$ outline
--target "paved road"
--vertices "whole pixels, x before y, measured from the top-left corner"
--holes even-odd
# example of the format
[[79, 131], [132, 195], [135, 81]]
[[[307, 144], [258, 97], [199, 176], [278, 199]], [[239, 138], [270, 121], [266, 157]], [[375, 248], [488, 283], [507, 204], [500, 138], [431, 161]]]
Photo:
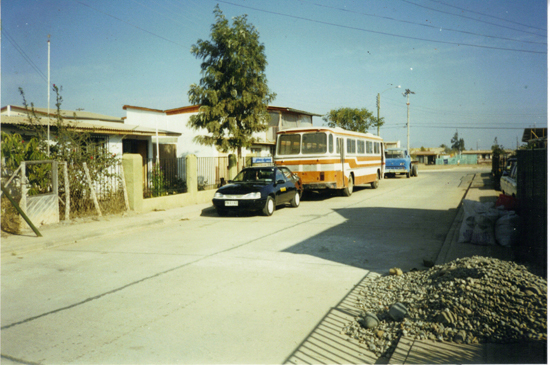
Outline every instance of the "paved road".
[[[220, 218], [209, 208], [200, 217], [137, 230], [100, 239], [91, 239], [60, 247], [18, 256], [2, 257], [2, 362], [10, 363], [281, 363], [300, 359], [293, 357], [318, 325], [350, 292], [365, 276], [377, 273], [384, 274], [394, 265], [405, 270], [421, 268], [423, 258], [436, 258], [468, 185], [464, 182], [477, 170], [456, 169], [421, 173], [419, 177], [384, 179], [379, 189], [357, 188], [351, 197], [310, 196], [296, 209], [290, 207], [278, 209], [272, 217], [250, 215]], [[347, 362], [363, 362], [368, 360], [353, 355]]]

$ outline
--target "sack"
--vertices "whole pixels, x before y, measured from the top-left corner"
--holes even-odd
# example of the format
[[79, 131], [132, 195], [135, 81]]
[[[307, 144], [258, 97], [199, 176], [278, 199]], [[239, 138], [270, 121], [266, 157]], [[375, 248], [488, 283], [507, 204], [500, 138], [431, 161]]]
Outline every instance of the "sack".
[[472, 233], [471, 242], [472, 244], [481, 245], [496, 245], [495, 234], [495, 224], [499, 217], [499, 212], [495, 209], [491, 209], [486, 212], [478, 214], [475, 218], [475, 226]]
[[495, 236], [498, 243], [502, 246], [506, 247], [510, 247], [514, 245], [519, 241], [520, 235], [519, 226], [520, 228], [520, 217], [514, 212], [507, 212], [509, 213], [504, 215], [498, 219], [495, 225]]
[[[470, 243], [472, 240], [472, 236], [477, 223], [476, 221], [476, 217], [482, 214], [486, 213], [490, 211], [496, 212], [493, 203], [483, 203], [476, 201], [465, 199], [463, 202], [464, 216], [459, 233], [458, 243]], [[480, 229], [478, 229], [478, 235], [481, 234]], [[484, 241], [483, 239], [479, 238], [476, 240]], [[495, 214], [493, 213], [491, 217]], [[496, 220], [497, 216], [494, 220]]]

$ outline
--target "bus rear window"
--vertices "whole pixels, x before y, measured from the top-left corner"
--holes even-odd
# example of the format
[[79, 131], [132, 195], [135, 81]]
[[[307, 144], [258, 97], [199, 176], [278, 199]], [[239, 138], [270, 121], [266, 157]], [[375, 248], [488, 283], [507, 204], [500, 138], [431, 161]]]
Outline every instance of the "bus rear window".
[[302, 153], [304, 154], [327, 153], [327, 137], [325, 133], [307, 133], [303, 134], [302, 145]]
[[279, 136], [278, 145], [278, 155], [292, 155], [299, 154], [300, 150], [300, 134], [283, 134]]

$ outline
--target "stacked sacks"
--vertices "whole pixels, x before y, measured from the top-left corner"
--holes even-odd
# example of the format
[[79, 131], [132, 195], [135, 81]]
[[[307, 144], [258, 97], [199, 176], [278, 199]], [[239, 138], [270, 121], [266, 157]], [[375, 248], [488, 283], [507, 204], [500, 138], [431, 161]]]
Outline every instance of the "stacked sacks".
[[495, 207], [494, 203], [483, 203], [466, 199], [463, 202], [464, 216], [459, 233], [459, 243], [470, 243], [478, 245], [493, 245], [498, 242], [500, 245], [509, 247], [519, 239], [519, 218], [515, 212], [506, 210], [503, 206]]

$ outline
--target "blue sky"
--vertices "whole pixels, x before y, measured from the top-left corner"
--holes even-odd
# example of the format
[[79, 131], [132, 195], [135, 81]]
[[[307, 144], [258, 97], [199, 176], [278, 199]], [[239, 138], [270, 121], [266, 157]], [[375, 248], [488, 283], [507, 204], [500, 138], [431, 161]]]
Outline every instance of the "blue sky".
[[[257, 29], [265, 46], [268, 64], [266, 71], [269, 87], [278, 96], [272, 104], [323, 114], [340, 107], [366, 108], [376, 113], [376, 94], [382, 92], [380, 114], [387, 122], [381, 129], [383, 139], [407, 141], [407, 106], [403, 91], [410, 88], [410, 135], [411, 147], [436, 147], [444, 143], [448, 145], [456, 130], [468, 149], [489, 149], [495, 138], [506, 148], [515, 148], [523, 133], [523, 127], [547, 127], [548, 88], [547, 59], [547, 2], [542, 0], [463, 0], [459, 2], [447, 0], [235, 0], [221, 1], [199, 0], [4, 0], [2, 4], [1, 105], [22, 105], [18, 87], [24, 88], [27, 99], [38, 107], [47, 107], [47, 39], [51, 36], [51, 83], [62, 87], [63, 109], [78, 109], [115, 116], [125, 116], [124, 104], [160, 109], [168, 109], [189, 105], [187, 94], [190, 84], [200, 81], [200, 61], [191, 56], [190, 49], [199, 39], [209, 39], [214, 7], [218, 4], [227, 18], [244, 14]], [[323, 125], [322, 118], [315, 118], [314, 124]], [[49, 106], [55, 107], [53, 94]]]

